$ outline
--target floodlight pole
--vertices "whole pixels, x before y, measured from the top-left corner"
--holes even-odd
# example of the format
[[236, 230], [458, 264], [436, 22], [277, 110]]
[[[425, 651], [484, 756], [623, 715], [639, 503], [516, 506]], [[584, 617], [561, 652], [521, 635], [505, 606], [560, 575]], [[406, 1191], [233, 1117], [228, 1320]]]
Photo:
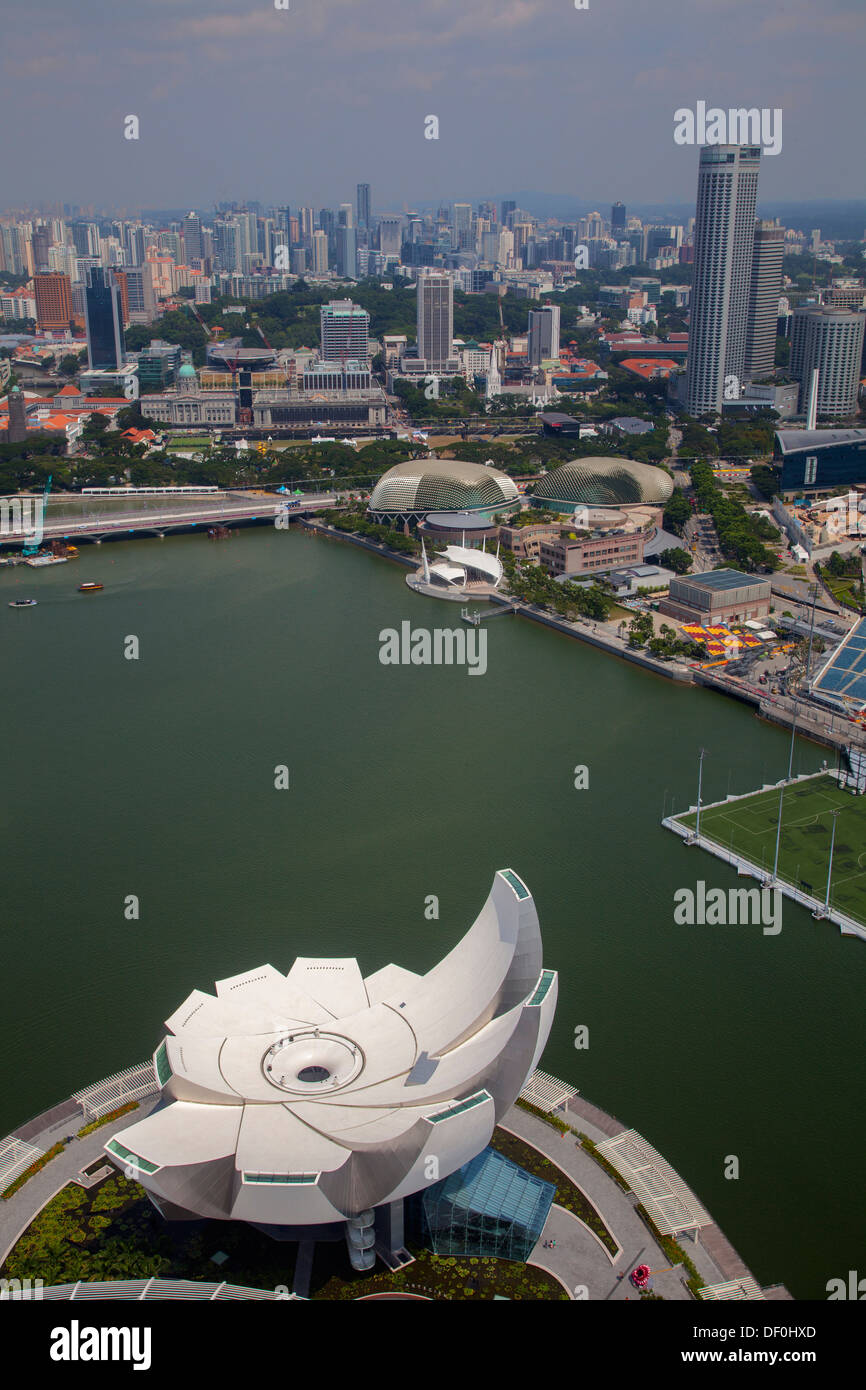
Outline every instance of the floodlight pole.
[[695, 840], [699, 839], [702, 790], [702, 768], [706, 750], [701, 747], [699, 758], [699, 769], [698, 788], [697, 809], [695, 833]]
[[787, 778], [788, 783], [792, 780], [792, 772], [794, 752], [795, 737], [797, 722], [797, 716], [799, 705], [799, 696], [795, 696], [794, 707], [792, 722], [791, 740]]
[[837, 818], [842, 808], [838, 808], [832, 812], [832, 821], [831, 842], [829, 859], [827, 883], [824, 910], [825, 916], [829, 911], [829, 907], [833, 858], [836, 826]]
[[815, 618], [815, 608], [819, 587], [816, 582], [812, 589], [812, 604], [809, 635], [809, 643], [807, 653], [805, 676], [805, 684], [808, 689], [810, 670]]
[[777, 879], [780, 846], [783, 798], [786, 783], [783, 783], [780, 790], [779, 814], [778, 819], [774, 864], [773, 872], [771, 882], [775, 883]]

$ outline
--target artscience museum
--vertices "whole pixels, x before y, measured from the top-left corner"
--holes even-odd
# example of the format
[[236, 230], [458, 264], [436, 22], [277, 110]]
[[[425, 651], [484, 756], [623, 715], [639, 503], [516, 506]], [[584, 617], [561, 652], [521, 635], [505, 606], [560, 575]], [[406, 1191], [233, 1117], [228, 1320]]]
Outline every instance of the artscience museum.
[[488, 898], [470, 930], [441, 962], [423, 976], [392, 963], [363, 978], [356, 959], [298, 958], [286, 975], [269, 964], [217, 983], [215, 995], [195, 989], [167, 1021], [167, 1034], [153, 1057], [161, 1099], [148, 1116], [114, 1135], [104, 1146], [109, 1157], [142, 1185], [165, 1218], [247, 1221], [283, 1239], [332, 1239], [345, 1233], [354, 1267], [369, 1270], [378, 1253], [400, 1252], [404, 1242], [404, 1200], [453, 1175], [478, 1158], [540, 1059], [551, 1028], [557, 997], [557, 973], [543, 968], [541, 935], [533, 897], [518, 875], [507, 868], [496, 873]]

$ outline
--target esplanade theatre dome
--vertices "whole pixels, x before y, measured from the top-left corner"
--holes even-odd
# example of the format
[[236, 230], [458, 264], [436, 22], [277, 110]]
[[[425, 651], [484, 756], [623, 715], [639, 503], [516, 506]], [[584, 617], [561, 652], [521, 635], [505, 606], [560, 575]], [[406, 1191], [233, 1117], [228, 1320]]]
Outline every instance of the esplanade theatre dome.
[[577, 506], [620, 506], [628, 504], [663, 504], [672, 496], [674, 479], [661, 468], [617, 457], [589, 456], [567, 462], [547, 473], [533, 489], [531, 501], [547, 509], [570, 512]]
[[368, 507], [369, 515], [379, 523], [415, 523], [431, 512], [466, 511], [488, 516], [520, 508], [520, 496], [513, 480], [497, 469], [472, 462], [428, 458], [398, 464], [386, 472], [375, 485]]

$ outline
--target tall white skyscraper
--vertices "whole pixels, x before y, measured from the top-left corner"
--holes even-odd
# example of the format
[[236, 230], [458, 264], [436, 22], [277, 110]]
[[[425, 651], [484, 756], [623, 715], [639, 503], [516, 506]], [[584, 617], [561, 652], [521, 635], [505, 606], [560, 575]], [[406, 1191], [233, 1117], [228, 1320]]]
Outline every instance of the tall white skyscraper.
[[756, 199], [761, 146], [714, 145], [701, 148], [694, 242], [694, 283], [691, 297], [688, 364], [686, 384], [686, 407], [691, 416], [721, 412], [726, 378], [734, 378], [729, 387], [738, 394], [743, 379], [753, 248]]
[[380, 218], [379, 225], [379, 248], [383, 255], [399, 255], [402, 248], [402, 237], [403, 217], [398, 215], [387, 215]]
[[433, 271], [421, 271], [418, 276], [417, 287], [417, 332], [418, 356], [426, 361], [428, 367], [432, 372], [448, 370], [452, 358], [453, 332], [453, 284], [449, 275]]
[[560, 307], [556, 304], [529, 312], [528, 352], [530, 366], [537, 366], [544, 360], [558, 360], [560, 339]]

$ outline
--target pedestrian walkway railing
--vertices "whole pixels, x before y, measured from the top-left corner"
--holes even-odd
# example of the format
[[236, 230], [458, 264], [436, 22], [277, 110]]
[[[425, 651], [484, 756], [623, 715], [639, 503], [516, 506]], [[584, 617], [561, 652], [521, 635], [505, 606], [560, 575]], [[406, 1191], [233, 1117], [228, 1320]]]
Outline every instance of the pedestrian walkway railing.
[[74, 1094], [73, 1099], [79, 1103], [88, 1118], [97, 1119], [129, 1101], [138, 1100], [155, 1093], [160, 1089], [155, 1074], [153, 1062], [148, 1060]]
[[702, 1287], [698, 1292], [701, 1299], [709, 1301], [728, 1300], [756, 1300], [765, 1301], [765, 1295], [757, 1281], [751, 1275], [739, 1279]]
[[220, 1283], [150, 1278], [138, 1280], [71, 1283], [7, 1294], [12, 1301], [26, 1301], [34, 1299], [41, 1301], [79, 1301], [114, 1300], [145, 1301], [156, 1299], [209, 1301], [236, 1300], [302, 1301], [284, 1285], [274, 1289], [260, 1289]]
[[0, 1141], [0, 1192], [8, 1186], [37, 1159], [46, 1151], [42, 1148], [13, 1136]]

